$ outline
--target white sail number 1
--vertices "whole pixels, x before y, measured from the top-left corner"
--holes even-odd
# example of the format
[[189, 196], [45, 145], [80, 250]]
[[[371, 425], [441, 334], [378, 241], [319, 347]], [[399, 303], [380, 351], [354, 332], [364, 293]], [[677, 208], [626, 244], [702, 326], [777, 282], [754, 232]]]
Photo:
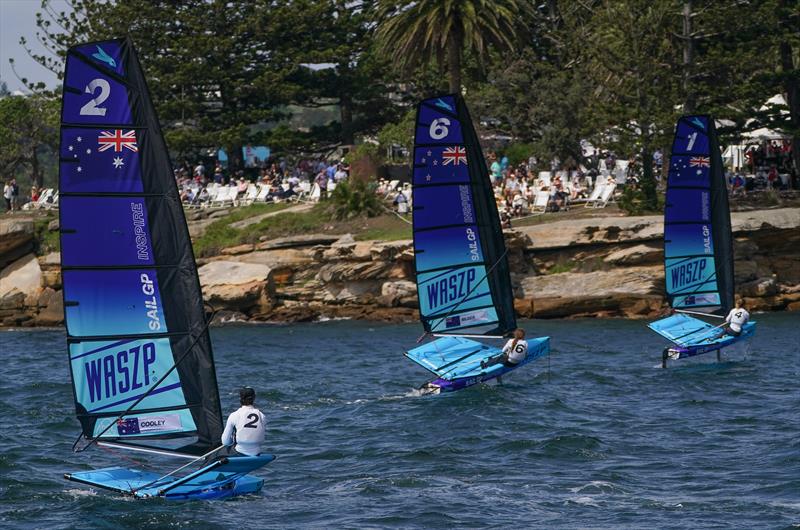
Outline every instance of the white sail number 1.
[[443, 117], [432, 120], [434, 121], [430, 124], [429, 133], [430, 137], [435, 140], [439, 140], [445, 138], [449, 133], [448, 125], [449, 126], [451, 121], [447, 118]]
[[106, 116], [106, 108], [98, 107], [109, 97], [111, 89], [110, 84], [106, 79], [98, 78], [89, 82], [85, 88], [85, 93], [94, 94], [99, 87], [100, 92], [99, 95], [95, 96], [80, 109], [80, 115], [95, 116]]
[[696, 140], [698, 134], [699, 133], [695, 132], [688, 136], [688, 140], [689, 140], [687, 147], [687, 151], [691, 151]]

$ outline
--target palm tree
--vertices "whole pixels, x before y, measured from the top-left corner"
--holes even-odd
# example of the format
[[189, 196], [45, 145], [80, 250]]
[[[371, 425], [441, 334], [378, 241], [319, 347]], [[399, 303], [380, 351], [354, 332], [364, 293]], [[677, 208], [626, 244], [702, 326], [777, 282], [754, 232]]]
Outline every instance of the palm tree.
[[377, 34], [381, 48], [392, 60], [406, 71], [435, 59], [441, 67], [446, 61], [450, 92], [460, 92], [462, 57], [465, 50], [472, 51], [480, 62], [484, 61], [490, 47], [512, 51], [515, 43], [521, 36], [524, 23], [534, 15], [532, 0], [380, 0]]

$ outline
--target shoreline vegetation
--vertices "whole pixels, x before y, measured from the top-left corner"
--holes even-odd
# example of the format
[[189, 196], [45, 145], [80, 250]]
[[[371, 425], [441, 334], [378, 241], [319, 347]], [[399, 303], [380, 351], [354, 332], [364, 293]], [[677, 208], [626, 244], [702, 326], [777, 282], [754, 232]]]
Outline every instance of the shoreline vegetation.
[[[410, 220], [389, 212], [381, 216], [334, 221], [323, 203], [254, 205], [236, 208], [194, 209], [186, 210], [205, 299], [219, 311], [216, 322], [294, 322], [344, 318], [394, 322], [416, 321], [418, 305], [413, 275], [413, 250]], [[668, 311], [663, 294], [662, 216], [658, 215], [627, 216], [613, 206], [601, 211], [582, 208], [515, 221], [512, 230], [505, 230], [518, 316], [530, 318], [608, 317], [651, 318]], [[63, 307], [59, 266], [57, 213], [35, 212], [0, 218], [0, 327], [51, 327], [63, 324]], [[737, 290], [753, 311], [800, 311], [800, 205], [790, 199], [777, 207], [740, 203], [733, 215]]]

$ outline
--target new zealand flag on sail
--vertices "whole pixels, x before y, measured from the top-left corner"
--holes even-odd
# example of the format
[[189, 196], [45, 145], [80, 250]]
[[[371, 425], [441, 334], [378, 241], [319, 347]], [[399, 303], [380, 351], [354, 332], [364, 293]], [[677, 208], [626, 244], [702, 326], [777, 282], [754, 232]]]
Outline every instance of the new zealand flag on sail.
[[144, 134], [130, 129], [100, 128], [63, 128], [61, 142], [61, 190], [65, 192], [128, 192], [139, 193], [143, 191], [139, 159], [138, 135]]

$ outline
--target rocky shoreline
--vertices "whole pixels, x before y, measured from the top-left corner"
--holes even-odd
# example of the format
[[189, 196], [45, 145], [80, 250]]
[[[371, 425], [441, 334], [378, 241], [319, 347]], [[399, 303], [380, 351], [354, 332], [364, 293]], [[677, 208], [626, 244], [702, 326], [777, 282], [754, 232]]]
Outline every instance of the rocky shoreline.
[[[218, 256], [197, 260], [205, 299], [218, 310], [217, 321], [287, 322], [310, 321], [326, 318], [346, 318], [395, 322], [415, 320], [417, 311], [412, 241], [357, 241], [350, 235], [312, 234], [281, 238], [223, 249]], [[592, 317], [650, 318], [664, 311], [662, 249], [662, 223], [660, 215], [566, 220], [521, 227], [506, 232], [518, 315], [536, 318]], [[800, 208], [783, 208], [734, 213], [732, 217], [735, 242], [735, 267], [738, 290], [753, 311], [800, 311]], [[36, 257], [33, 219], [7, 218], [0, 220], [0, 327], [56, 326], [64, 323], [58, 252]]]

